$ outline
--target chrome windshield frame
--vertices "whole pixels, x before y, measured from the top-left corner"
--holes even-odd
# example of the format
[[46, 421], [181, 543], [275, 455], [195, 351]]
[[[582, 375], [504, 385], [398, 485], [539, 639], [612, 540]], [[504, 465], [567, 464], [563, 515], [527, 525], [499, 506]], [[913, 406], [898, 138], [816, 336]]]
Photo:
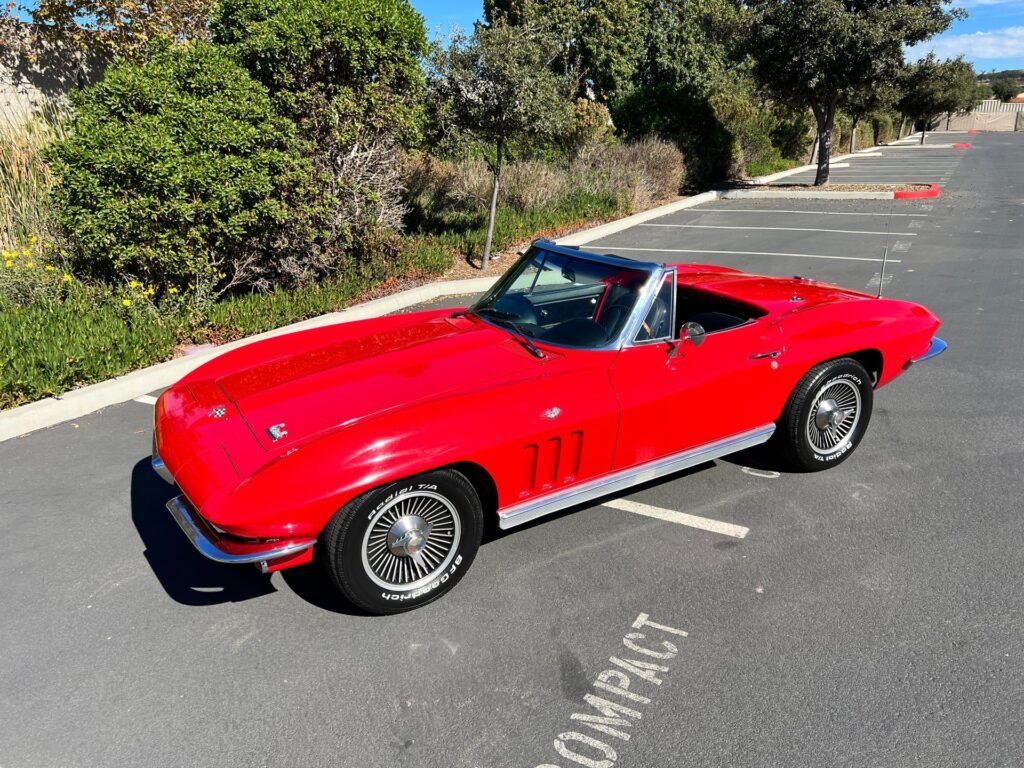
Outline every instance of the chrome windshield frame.
[[[519, 263], [532, 257], [535, 251], [540, 250], [615, 267], [648, 273], [648, 277], [627, 320], [616, 337], [604, 345], [591, 347], [554, 343], [538, 337], [533, 339], [539, 346], [588, 352], [621, 350], [636, 335], [667, 274], [675, 269], [658, 263], [638, 261], [608, 254], [598, 254], [572, 247], [561, 246], [549, 241], [537, 240], [522, 255], [519, 261], [502, 276], [470, 309], [493, 303], [494, 299], [502, 294], [513, 280]], [[502, 326], [488, 321], [486, 316], [476, 315], [481, 321], [498, 328]]]

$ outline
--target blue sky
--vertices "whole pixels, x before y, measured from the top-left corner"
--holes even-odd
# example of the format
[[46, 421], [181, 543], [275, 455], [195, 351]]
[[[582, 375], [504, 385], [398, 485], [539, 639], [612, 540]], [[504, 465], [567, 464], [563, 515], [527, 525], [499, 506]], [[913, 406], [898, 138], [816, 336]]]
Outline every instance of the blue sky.
[[[956, 4], [967, 9], [969, 13], [968, 19], [954, 24], [948, 32], [912, 50], [909, 58], [917, 58], [932, 50], [942, 58], [964, 54], [979, 72], [1007, 69], [1024, 69], [1024, 0], [957, 0]], [[410, 0], [423, 16], [432, 35], [449, 30], [454, 24], [471, 31], [473, 22], [482, 15], [482, 2], [477, 0]]]

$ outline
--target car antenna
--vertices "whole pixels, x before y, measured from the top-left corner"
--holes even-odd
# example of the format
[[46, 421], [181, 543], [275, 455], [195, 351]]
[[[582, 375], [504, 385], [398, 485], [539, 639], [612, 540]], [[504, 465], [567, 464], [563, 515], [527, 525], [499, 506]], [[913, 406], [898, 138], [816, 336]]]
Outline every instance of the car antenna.
[[876, 297], [880, 299], [881, 297], [885, 274], [891, 227], [891, 223], [895, 200], [895, 196], [890, 204], [889, 216], [887, 217], [885, 243], [883, 251], [882, 263], [879, 274], [879, 279]]

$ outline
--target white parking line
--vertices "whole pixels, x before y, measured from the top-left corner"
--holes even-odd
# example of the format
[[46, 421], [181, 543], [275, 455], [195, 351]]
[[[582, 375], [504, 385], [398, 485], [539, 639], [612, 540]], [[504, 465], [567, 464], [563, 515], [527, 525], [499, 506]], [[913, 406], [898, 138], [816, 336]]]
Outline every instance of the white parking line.
[[604, 503], [603, 506], [654, 518], [711, 532], [742, 539], [748, 534], [749, 528], [711, 519], [648, 505], [624, 499], [616, 499]]
[[723, 229], [728, 230], [786, 231], [832, 233], [871, 235], [903, 234], [913, 236], [917, 233], [905, 233], [873, 231], [808, 228], [784, 227], [725, 226], [713, 225], [683, 224], [669, 224], [643, 223], [638, 226], [653, 227], [679, 228]]
[[144, 404], [151, 405], [155, 405], [157, 401], [157, 398], [149, 395], [143, 395], [138, 397], [134, 398], [134, 401]]
[[929, 214], [913, 213], [893, 213], [867, 212], [846, 212], [815, 210], [771, 209], [720, 209], [697, 207], [690, 209], [695, 212], [749, 213], [760, 214], [772, 214], [776, 213], [853, 216], [891, 216], [914, 217], [927, 217]]
[[770, 470], [759, 470], [743, 466], [741, 469], [742, 472], [749, 475], [761, 478], [772, 479], [777, 479], [781, 477], [781, 472]]
[[[779, 252], [739, 251], [702, 249], [638, 248], [633, 248], [617, 246], [601, 246], [614, 251], [620, 251], [668, 253], [712, 254], [750, 256], [776, 256], [831, 260], [842, 260], [877, 263], [883, 260], [879, 258], [855, 257]], [[901, 261], [889, 258], [887, 263], [901, 263]]]

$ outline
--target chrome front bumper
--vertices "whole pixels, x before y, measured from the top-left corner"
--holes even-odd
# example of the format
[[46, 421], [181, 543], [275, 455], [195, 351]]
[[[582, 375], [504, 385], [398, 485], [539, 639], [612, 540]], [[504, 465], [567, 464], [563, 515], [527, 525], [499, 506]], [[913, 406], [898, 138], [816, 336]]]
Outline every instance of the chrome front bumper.
[[[166, 507], [188, 539], [202, 555], [213, 561], [229, 564], [254, 564], [267, 573], [269, 563], [274, 560], [298, 554], [316, 544], [316, 539], [307, 539], [260, 542], [256, 541], [241, 541], [223, 535], [202, 517], [184, 494], [167, 501]], [[155, 432], [151, 462], [153, 470], [168, 483], [174, 485], [175, 481], [157, 451]]]
[[156, 439], [156, 434], [154, 430], [152, 442], [152, 451], [151, 464], [153, 469], [156, 474], [168, 483], [173, 485], [175, 482], [173, 477], [161, 458], [157, 450]]
[[908, 362], [908, 366], [920, 362], [936, 357], [946, 350], [948, 346], [945, 341], [938, 337], [933, 337], [931, 341], [928, 349], [924, 354], [919, 357], [913, 358]]
[[[316, 543], [315, 539], [292, 540], [275, 542], [262, 542], [242, 543], [235, 541], [229, 542], [201, 517], [185, 496], [181, 495], [167, 502], [166, 507], [187, 537], [201, 554], [213, 561], [230, 564], [256, 564], [264, 568], [267, 562], [299, 553], [311, 547]], [[227, 549], [238, 550], [233, 552]]]

